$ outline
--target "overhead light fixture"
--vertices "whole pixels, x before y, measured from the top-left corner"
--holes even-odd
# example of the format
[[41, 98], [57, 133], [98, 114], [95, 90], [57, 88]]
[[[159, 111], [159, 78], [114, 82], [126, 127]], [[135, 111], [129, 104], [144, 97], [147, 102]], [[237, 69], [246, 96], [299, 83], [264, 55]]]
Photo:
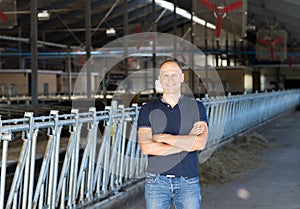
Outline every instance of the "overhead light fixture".
[[113, 28], [108, 29], [106, 31], [106, 35], [108, 36], [112, 36], [116, 35], [116, 30]]
[[[174, 10], [175, 5], [173, 3], [163, 0], [155, 0], [155, 3], [159, 6], [173, 12]], [[194, 15], [193, 17], [193, 21], [203, 26], [205, 26], [214, 30], [216, 27], [215, 25], [204, 20]], [[176, 14], [180, 15], [181, 16], [190, 20], [191, 18], [191, 13], [183, 9], [182, 8], [176, 7]]]
[[37, 16], [39, 21], [48, 21], [50, 19], [50, 15], [49, 11], [45, 10], [43, 11], [38, 13]]

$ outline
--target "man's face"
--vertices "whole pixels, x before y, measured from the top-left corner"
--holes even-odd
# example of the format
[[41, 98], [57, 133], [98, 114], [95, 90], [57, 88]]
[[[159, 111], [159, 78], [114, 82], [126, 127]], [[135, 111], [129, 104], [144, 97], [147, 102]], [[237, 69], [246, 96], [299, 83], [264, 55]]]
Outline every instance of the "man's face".
[[164, 92], [167, 93], [179, 93], [181, 90], [181, 84], [184, 80], [184, 76], [181, 70], [177, 64], [176, 62], [168, 62], [164, 64], [163, 65], [160, 70], [159, 79], [162, 86]]

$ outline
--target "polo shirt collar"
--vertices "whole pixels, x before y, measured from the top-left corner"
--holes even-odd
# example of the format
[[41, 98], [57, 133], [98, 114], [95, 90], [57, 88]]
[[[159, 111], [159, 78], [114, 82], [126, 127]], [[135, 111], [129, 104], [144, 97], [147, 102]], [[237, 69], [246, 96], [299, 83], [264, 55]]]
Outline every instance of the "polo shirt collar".
[[[184, 95], [180, 95], [182, 96], [180, 97], [178, 102], [174, 107], [174, 108], [178, 105], [182, 103], [185, 97]], [[161, 103], [167, 106], [168, 104], [169, 106], [169, 104], [163, 101], [162, 97], [159, 99]]]

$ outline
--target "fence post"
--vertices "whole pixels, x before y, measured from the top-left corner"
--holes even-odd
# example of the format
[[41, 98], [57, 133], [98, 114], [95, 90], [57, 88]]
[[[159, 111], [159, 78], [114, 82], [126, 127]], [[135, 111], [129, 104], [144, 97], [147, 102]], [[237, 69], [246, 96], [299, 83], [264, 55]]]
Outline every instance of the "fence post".
[[[9, 141], [5, 140], [3, 141], [2, 142], [2, 152], [1, 169], [1, 182], [0, 201], [0, 209], [3, 209], [4, 207], [5, 188], [6, 178], [6, 172], [7, 160], [8, 142]], [[1, 138], [3, 137], [1, 136], [0, 136]], [[2, 133], [1, 134], [2, 136]]]
[[38, 129], [35, 129], [34, 131], [34, 121], [33, 112], [26, 112], [25, 115], [25, 117], [29, 118], [29, 129], [28, 140], [32, 141], [31, 142], [30, 153], [31, 154], [30, 159], [30, 172], [29, 177], [30, 177], [29, 181], [28, 200], [28, 208], [32, 208], [33, 193], [34, 181], [35, 171], [36, 145], [37, 139]]

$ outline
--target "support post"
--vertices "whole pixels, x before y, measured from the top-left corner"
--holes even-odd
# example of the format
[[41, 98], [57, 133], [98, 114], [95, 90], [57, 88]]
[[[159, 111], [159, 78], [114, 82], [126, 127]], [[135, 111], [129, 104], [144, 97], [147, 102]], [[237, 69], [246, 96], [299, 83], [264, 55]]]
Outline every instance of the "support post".
[[37, 23], [37, 0], [31, 0], [31, 86], [30, 84], [31, 91], [32, 103], [33, 105], [37, 105], [38, 103], [38, 76], [37, 53], [37, 32], [38, 28]]
[[124, 32], [123, 30], [125, 39], [125, 44], [124, 48], [125, 47], [124, 51], [125, 55], [124, 58], [125, 56], [124, 63], [124, 71], [126, 78], [128, 75], [128, 40], [126, 36], [128, 35], [128, 2], [129, 1], [125, 0], [122, 2], [124, 3], [123, 8], [124, 13], [123, 18]]
[[[155, 38], [153, 42], [153, 46], [152, 50], [153, 50], [152, 56], [153, 78], [153, 92], [155, 96], [156, 94], [155, 81], [157, 76], [156, 67], [156, 42]], [[152, 31], [155, 32], [156, 32], [156, 7], [155, 0], [152, 0]], [[145, 79], [148, 79], [146, 75]], [[145, 81], [145, 82], [147, 86], [147, 81]]]
[[[91, 0], [85, 0], [85, 23], [86, 31], [85, 36], [86, 34], [86, 61], [87, 63], [91, 55]], [[86, 74], [87, 78], [86, 81], [87, 94], [87, 98], [91, 98], [91, 68], [91, 62], [86, 65]]]
[[71, 69], [72, 71], [71, 66], [71, 55], [70, 53], [71, 51], [70, 47], [68, 50], [67, 64], [66, 68], [67, 66], [68, 74], [68, 97], [69, 101], [71, 100], [71, 96], [72, 84], [72, 78]]

